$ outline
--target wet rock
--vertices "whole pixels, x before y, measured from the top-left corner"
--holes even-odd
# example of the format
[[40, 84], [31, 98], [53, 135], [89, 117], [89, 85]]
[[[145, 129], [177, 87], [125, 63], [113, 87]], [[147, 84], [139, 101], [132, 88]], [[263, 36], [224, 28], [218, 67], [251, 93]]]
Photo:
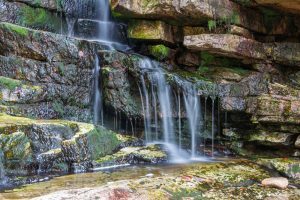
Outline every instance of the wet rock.
[[262, 185], [268, 187], [274, 187], [280, 189], [286, 189], [288, 185], [289, 184], [288, 179], [281, 177], [271, 177], [273, 178], [269, 178], [262, 180]]
[[154, 164], [164, 162], [167, 160], [167, 154], [156, 145], [149, 145], [145, 147], [126, 147], [121, 149], [121, 150], [114, 154], [106, 156], [98, 160], [97, 160], [93, 163], [94, 167], [98, 167], [109, 166], [124, 164], [137, 164], [150, 163]]
[[142, 115], [141, 110], [141, 106], [140, 102], [136, 100], [138, 98], [134, 94], [136, 95], [138, 91], [133, 89], [136, 87], [136, 83], [131, 81], [131, 78], [138, 76], [139, 70], [135, 68], [133, 61], [135, 60], [139, 61], [139, 58], [136, 56], [131, 56], [120, 52], [114, 51], [101, 51], [99, 53], [103, 66], [103, 70], [102, 74], [103, 78], [103, 87], [104, 89], [103, 94], [104, 104], [109, 107], [114, 109], [116, 113], [120, 111], [131, 117], [139, 117]]
[[[21, 1], [24, 3], [20, 3], [20, 1], [16, 2], [1, 0], [0, 3], [0, 22], [7, 22], [16, 24], [30, 28], [48, 31], [56, 33], [62, 33], [67, 32], [66, 27], [66, 22], [63, 16], [60, 17], [58, 14], [51, 11], [46, 8], [31, 6], [27, 4], [29, 2]], [[43, 0], [43, 2], [47, 2], [45, 1]], [[38, 1], [34, 1], [35, 3]]]
[[[92, 161], [111, 153], [120, 147], [122, 142], [129, 142], [129, 139], [124, 138], [102, 127], [96, 127], [91, 124], [53, 120], [34, 120], [26, 118], [16, 117], [0, 114], [0, 124], [1, 134], [0, 147], [3, 151], [4, 155], [4, 164], [5, 168], [11, 175], [24, 174], [31, 172], [35, 173], [35, 170], [40, 170], [40, 172], [65, 172], [69, 170], [70, 164], [75, 163], [83, 167], [84, 171], [90, 167]], [[14, 132], [17, 130], [22, 130], [22, 132]]]

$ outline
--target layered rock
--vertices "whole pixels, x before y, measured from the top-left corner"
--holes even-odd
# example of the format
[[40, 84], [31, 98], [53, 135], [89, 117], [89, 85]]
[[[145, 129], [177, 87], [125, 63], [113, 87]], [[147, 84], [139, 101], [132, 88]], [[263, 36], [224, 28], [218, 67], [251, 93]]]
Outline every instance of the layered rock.
[[101, 127], [95, 127], [94, 125], [67, 121], [60, 121], [34, 120], [26, 118], [14, 117], [2, 114], [0, 115], [1, 128], [1, 148], [4, 154], [4, 167], [7, 174], [13, 175], [30, 173], [38, 170], [46, 172], [55, 171], [63, 171], [78, 170], [78, 165], [82, 171], [89, 169], [92, 161], [115, 151], [125, 139], [118, 136], [116, 134]]
[[298, 43], [282, 43], [266, 44], [258, 42], [254, 40], [248, 39], [241, 36], [226, 34], [200, 34], [202, 35], [186, 36], [184, 40], [184, 45], [189, 49], [196, 51], [206, 51], [228, 57], [233, 57], [246, 60], [245, 62], [252, 62], [256, 63], [262, 60], [267, 60], [272, 61], [276, 63], [295, 66], [300, 66], [300, 50], [299, 52], [300, 44]]
[[[48, 118], [62, 117], [67, 115], [71, 118], [76, 119], [89, 120], [89, 108], [92, 102], [92, 94], [90, 85], [93, 83], [94, 53], [95, 44], [89, 43], [83, 40], [72, 39], [65, 36], [53, 34], [48, 32], [37, 31], [6, 23], [0, 23], [0, 29], [1, 35], [0, 42], [1, 54], [0, 58], [1, 66], [1, 74], [2, 101], [7, 103], [4, 108], [8, 113], [15, 114], [26, 114], [29, 116]], [[77, 114], [81, 110], [85, 113], [77, 118]], [[41, 109], [45, 106], [50, 109]], [[67, 110], [62, 109], [65, 105]]]
[[256, 0], [256, 4], [257, 3], [261, 5], [269, 6], [281, 9], [287, 12], [296, 13], [294, 14], [299, 14], [300, 8], [300, 1], [298, 0], [290, 0], [286, 1], [276, 0]]
[[[122, 1], [118, 0], [115, 0], [111, 2], [113, 10], [116, 17], [148, 19], [156, 19], [179, 24], [198, 26], [204, 24], [209, 20], [214, 20], [219, 19], [224, 21], [232, 21], [239, 26], [244, 27], [252, 31], [267, 34], [265, 33], [270, 33], [277, 35], [290, 34], [289, 30], [292, 26], [291, 20], [296, 23], [296, 18], [282, 18], [278, 24], [273, 21], [266, 22], [266, 18], [265, 14], [251, 8], [247, 8], [234, 2], [229, 0], [219, 1], [215, 0], [211, 1], [204, 0], [198, 1], [185, 1], [179, 0], [158, 2], [154, 0], [142, 2], [135, 0]], [[285, 27], [281, 25], [285, 23]], [[297, 31], [299, 34], [299, 29]]]

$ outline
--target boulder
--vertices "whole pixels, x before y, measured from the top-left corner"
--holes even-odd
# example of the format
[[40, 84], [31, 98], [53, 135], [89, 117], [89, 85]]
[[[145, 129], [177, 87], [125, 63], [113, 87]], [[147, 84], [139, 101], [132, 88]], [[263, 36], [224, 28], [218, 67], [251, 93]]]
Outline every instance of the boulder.
[[274, 177], [270, 178], [267, 178], [263, 180], [261, 184], [266, 187], [272, 187], [280, 189], [286, 189], [288, 185], [289, 184], [288, 179], [281, 177]]

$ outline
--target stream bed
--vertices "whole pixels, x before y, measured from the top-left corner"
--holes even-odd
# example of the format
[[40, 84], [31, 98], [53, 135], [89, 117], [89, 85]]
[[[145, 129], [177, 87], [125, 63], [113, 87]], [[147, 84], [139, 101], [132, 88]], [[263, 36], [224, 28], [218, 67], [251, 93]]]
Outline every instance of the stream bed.
[[280, 190], [273, 188], [265, 188], [260, 185], [261, 180], [274, 175], [273, 173], [269, 171], [249, 160], [234, 160], [226, 160], [184, 164], [137, 165], [135, 166], [127, 166], [88, 173], [73, 174], [53, 178], [48, 181], [25, 185], [0, 192], [0, 199], [81, 199], [181, 199], [184, 197], [191, 197], [194, 199], [264, 199], [271, 196], [278, 195], [284, 195], [290, 197], [299, 197], [299, 189], [293, 188], [289, 188], [286, 190]]

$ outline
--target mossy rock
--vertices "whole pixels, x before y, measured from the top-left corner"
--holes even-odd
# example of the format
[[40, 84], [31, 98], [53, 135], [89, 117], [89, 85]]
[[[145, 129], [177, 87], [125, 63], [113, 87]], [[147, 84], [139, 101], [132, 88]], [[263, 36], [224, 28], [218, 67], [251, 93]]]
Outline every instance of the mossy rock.
[[257, 162], [273, 170], [276, 170], [283, 175], [293, 179], [300, 179], [300, 161], [299, 159], [285, 158], [275, 158], [273, 159], [258, 159]]

